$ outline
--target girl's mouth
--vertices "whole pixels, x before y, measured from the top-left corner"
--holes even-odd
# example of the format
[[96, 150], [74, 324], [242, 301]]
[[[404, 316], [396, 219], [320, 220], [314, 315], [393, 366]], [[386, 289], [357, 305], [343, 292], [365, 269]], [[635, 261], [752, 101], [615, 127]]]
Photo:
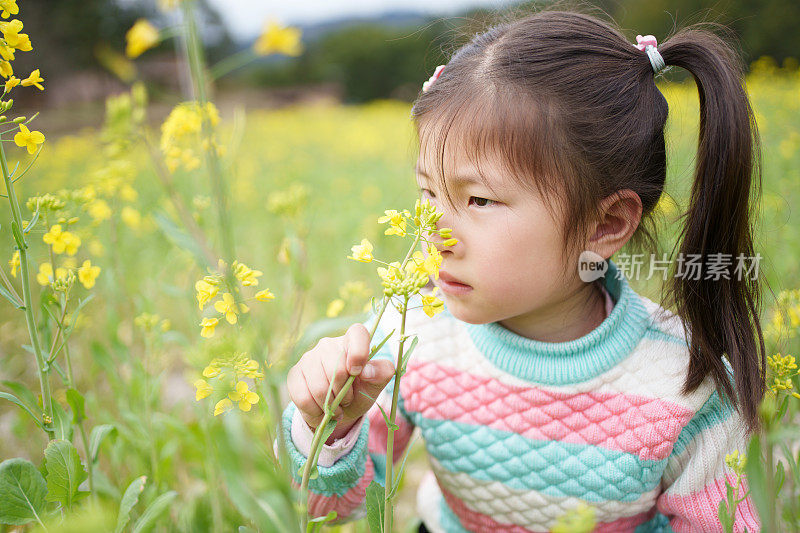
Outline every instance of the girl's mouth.
[[456, 278], [443, 271], [439, 271], [439, 279], [437, 280], [437, 284], [443, 292], [454, 295], [463, 295], [470, 292], [474, 289], [469, 285], [461, 282]]

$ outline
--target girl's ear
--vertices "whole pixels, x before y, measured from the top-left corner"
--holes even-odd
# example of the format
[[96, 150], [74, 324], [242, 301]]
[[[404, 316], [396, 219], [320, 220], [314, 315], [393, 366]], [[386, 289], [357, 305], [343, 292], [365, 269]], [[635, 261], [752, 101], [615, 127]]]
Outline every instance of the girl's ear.
[[590, 237], [588, 243], [589, 248], [606, 259], [610, 257], [625, 245], [631, 237], [640, 223], [642, 212], [642, 203], [638, 194], [628, 188], [617, 192], [603, 199], [600, 204], [598, 221], [590, 227]]

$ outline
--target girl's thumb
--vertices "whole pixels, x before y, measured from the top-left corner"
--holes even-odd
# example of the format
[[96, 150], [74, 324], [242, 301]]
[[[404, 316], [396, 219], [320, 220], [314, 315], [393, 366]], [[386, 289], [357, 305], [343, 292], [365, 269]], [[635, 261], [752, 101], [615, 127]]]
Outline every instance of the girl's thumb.
[[364, 379], [373, 383], [387, 383], [395, 373], [395, 366], [391, 361], [384, 359], [369, 361], [365, 366], [360, 375]]

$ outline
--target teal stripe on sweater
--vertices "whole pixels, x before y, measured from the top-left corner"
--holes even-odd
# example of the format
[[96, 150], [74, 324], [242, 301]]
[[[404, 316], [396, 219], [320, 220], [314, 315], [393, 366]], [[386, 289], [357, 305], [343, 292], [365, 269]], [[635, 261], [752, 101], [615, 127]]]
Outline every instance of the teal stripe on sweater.
[[489, 482], [500, 482], [516, 490], [534, 490], [553, 497], [571, 496], [594, 502], [615, 501], [633, 501], [658, 486], [667, 460], [645, 460], [629, 453], [607, 449], [597, 446], [549, 440], [537, 441], [509, 432], [446, 420], [434, 420], [418, 417], [419, 422], [428, 452], [450, 471], [464, 473], [476, 479]]
[[640, 525], [635, 529], [634, 533], [674, 533], [669, 523], [669, 518], [661, 513], [657, 513], [654, 517], [648, 521]]
[[446, 533], [471, 533], [461, 525], [461, 523], [457, 516], [449, 507], [444, 497], [441, 497], [439, 504], [440, 512], [440, 524]]
[[733, 414], [733, 406], [728, 402], [723, 403], [716, 389], [682, 430], [677, 439], [670, 455], [673, 457], [682, 453], [693, 439], [702, 432], [726, 421]]
[[662, 331], [656, 328], [651, 326], [645, 332], [645, 337], [654, 340], [663, 341], [671, 343], [676, 344], [688, 350], [686, 340], [673, 335]]

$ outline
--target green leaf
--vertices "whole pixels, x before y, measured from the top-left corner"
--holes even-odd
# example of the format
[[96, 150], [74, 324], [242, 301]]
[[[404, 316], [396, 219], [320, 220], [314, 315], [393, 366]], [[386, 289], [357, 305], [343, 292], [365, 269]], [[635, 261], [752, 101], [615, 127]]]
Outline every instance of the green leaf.
[[408, 361], [412, 353], [416, 347], [419, 339], [415, 336], [412, 341], [409, 347], [405, 352], [402, 357], [401, 364], [401, 375], [405, 373]]
[[18, 225], [17, 225], [15, 220], [12, 220], [11, 225], [12, 230], [12, 234], [16, 242], [17, 247], [20, 249], [26, 249], [24, 242], [23, 236]]
[[0, 463], [0, 524], [17, 525], [23, 525], [35, 520], [42, 522], [40, 517], [45, 510], [47, 489], [46, 483], [42, 475], [31, 462], [21, 458], [13, 458]]
[[9, 389], [21, 400], [25, 403], [29, 409], [35, 412], [40, 410], [40, 404], [34, 395], [28, 387], [21, 383], [9, 380], [1, 380], [0, 384]]
[[27, 412], [31, 417], [40, 429], [45, 430], [42, 423], [34, 412], [21, 400], [12, 394], [4, 392], [0, 392], [0, 398], [5, 399], [14, 403]]
[[69, 388], [66, 392], [66, 399], [72, 411], [72, 420], [73, 424], [79, 424], [86, 418], [85, 413], [85, 400], [79, 391], [73, 388]]
[[786, 395], [788, 396], [785, 396], [778, 410], [775, 418], [775, 422], [780, 422], [782, 419], [787, 409], [790, 396]]
[[45, 450], [45, 465], [47, 472], [46, 478], [47, 482], [47, 501], [61, 503], [64, 508], [70, 510], [77, 497], [79, 486], [88, 476], [82, 464], [76, 448], [69, 442], [65, 440], [52, 440]]
[[78, 304], [71, 314], [71, 318], [70, 323], [64, 331], [65, 338], [68, 338], [74, 328], [75, 324], [77, 320], [79, 311], [95, 297], [94, 293], [93, 293], [81, 300], [80, 299]]
[[[23, 231], [23, 234], [27, 234], [34, 228], [38, 221], [40, 216], [40, 204], [37, 204], [36, 210], [32, 218], [28, 223]], [[38, 158], [38, 153], [37, 156]]]
[[730, 522], [730, 518], [728, 514], [728, 509], [725, 500], [721, 500], [719, 504], [718, 511], [718, 517], [720, 522], [723, 526], [726, 533], [729, 533], [731, 528]]
[[768, 516], [771, 512], [768, 492], [772, 488], [767, 486], [766, 479], [766, 475], [762, 459], [760, 435], [756, 433], [752, 435], [748, 446], [747, 457], [748, 459], [745, 466], [745, 472], [751, 495], [759, 516], [764, 517]]
[[404, 455], [402, 463], [399, 469], [396, 474], [397, 482], [393, 484], [392, 488], [389, 495], [389, 499], [394, 498], [395, 494], [399, 487], [402, 477], [404, 470], [405, 464], [414, 443], [418, 438], [420, 434], [418, 432], [412, 441], [408, 443]]
[[785, 472], [784, 467], [782, 461], [777, 461], [776, 473], [775, 478], [775, 482], [777, 486], [776, 489], [777, 493], [781, 493], [780, 492], [785, 480]]
[[120, 503], [117, 521], [115, 529], [115, 533], [121, 533], [124, 529], [130, 519], [130, 512], [137, 503], [140, 495], [144, 488], [148, 476], [140, 476], [130, 483], [125, 492]]
[[71, 418], [56, 400], [51, 397], [51, 402], [53, 414], [53, 424], [52, 424], [56, 439], [65, 440], [71, 442], [73, 434], [73, 427], [71, 423]]
[[172, 501], [177, 495], [176, 491], [171, 490], [160, 496], [150, 504], [143, 514], [134, 525], [133, 529], [133, 533], [143, 533], [151, 530], [158, 518], [167, 510]]
[[156, 212], [152, 215], [157, 224], [167, 238], [169, 240], [178, 247], [188, 251], [195, 255], [198, 264], [203, 265], [207, 264], [207, 260], [204, 255], [201, 248], [196, 241], [173, 222], [168, 215], [162, 212]]
[[330, 511], [327, 515], [313, 518], [308, 520], [307, 527], [307, 533], [312, 533], [320, 530], [325, 523], [335, 520], [337, 516], [337, 511]]
[[[375, 405], [377, 405], [381, 412], [388, 428], [392, 429], [393, 431], [397, 431], [399, 428], [399, 426], [390, 421], [389, 417], [386, 413], [382, 406], [376, 401]], [[369, 396], [365, 394], [365, 395], [369, 397]]]
[[20, 309], [24, 309], [24, 303], [21, 302], [14, 297], [11, 292], [1, 285], [0, 286], [0, 294], [8, 300], [15, 308]]
[[395, 329], [391, 329], [393, 330], [387, 334], [380, 343], [373, 347], [370, 351], [369, 357], [370, 359], [380, 350], [393, 334], [395, 331]]
[[371, 533], [381, 533], [383, 529], [385, 506], [385, 488], [373, 479], [366, 490], [366, 498], [367, 518]]

